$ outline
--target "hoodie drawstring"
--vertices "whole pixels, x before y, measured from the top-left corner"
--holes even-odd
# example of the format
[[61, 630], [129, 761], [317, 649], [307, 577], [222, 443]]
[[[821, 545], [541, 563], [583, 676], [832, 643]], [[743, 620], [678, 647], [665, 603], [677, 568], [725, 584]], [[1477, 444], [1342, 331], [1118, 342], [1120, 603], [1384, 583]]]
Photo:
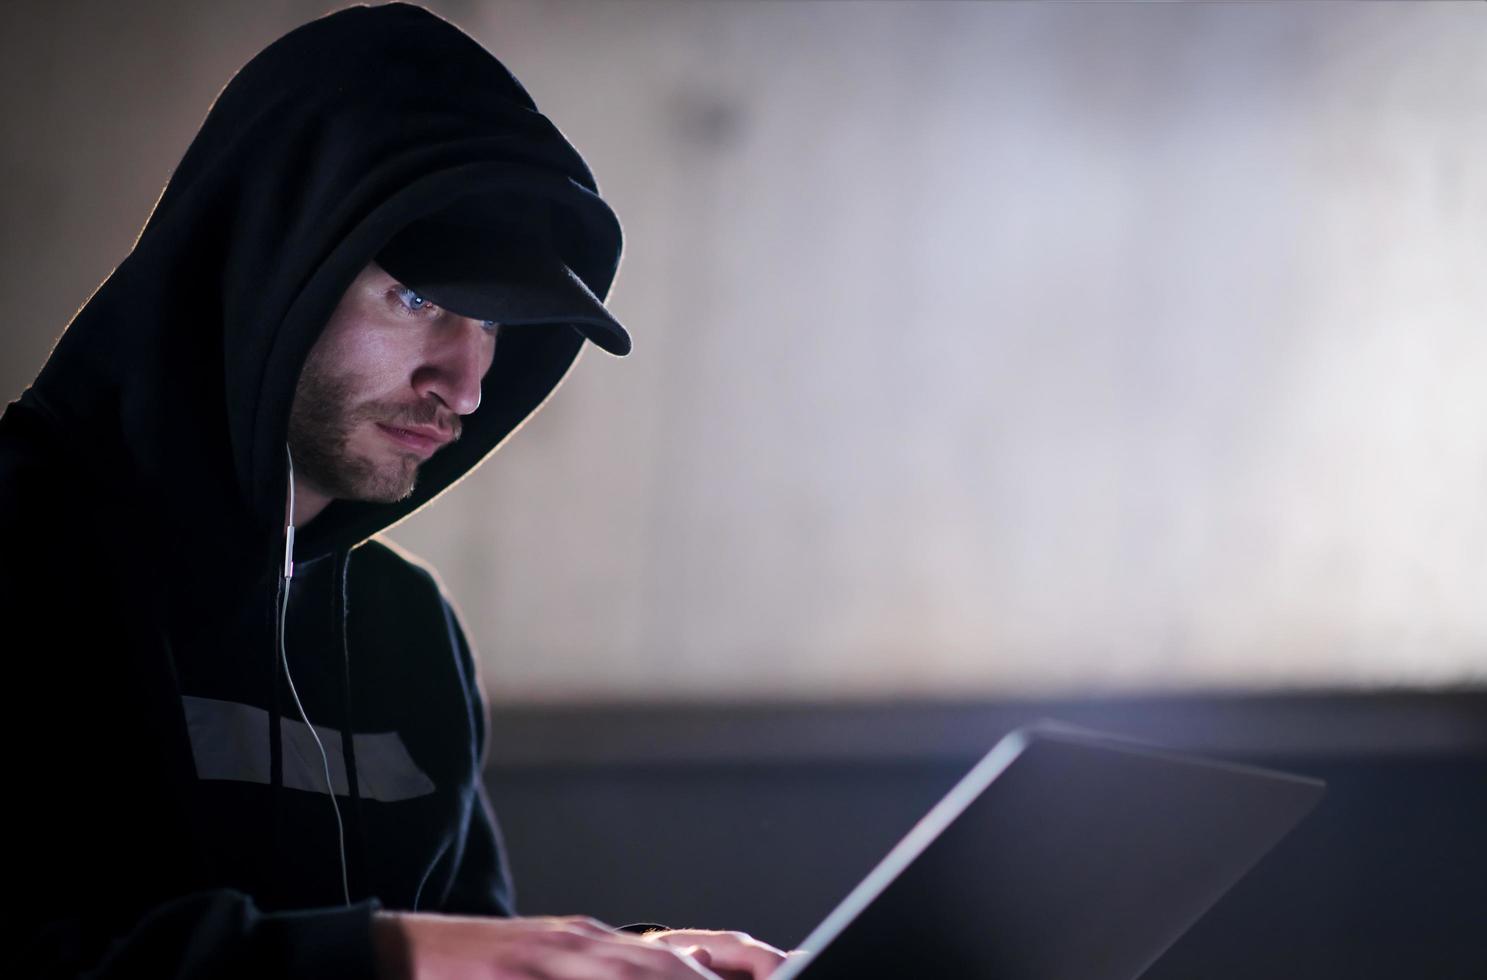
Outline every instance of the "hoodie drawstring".
[[351, 891], [356, 895], [367, 894], [365, 876], [366, 853], [355, 751], [354, 720], [351, 689], [349, 639], [348, 579], [350, 550], [341, 550], [336, 553], [336, 566], [339, 583], [332, 596], [332, 614], [340, 629], [342, 656], [343, 760], [351, 803], [349, 810], [350, 833], [356, 858], [348, 872], [352, 882]]
[[285, 579], [276, 575], [277, 586], [272, 614], [273, 629], [276, 640], [272, 653], [272, 664], [270, 685], [267, 701], [269, 708], [269, 729], [271, 804], [271, 851], [275, 866], [274, 881], [279, 880], [280, 858], [283, 852], [282, 815], [282, 746], [279, 704], [279, 692], [281, 684], [279, 646], [282, 641], [280, 610], [284, 601]]
[[[344, 852], [347, 900], [367, 893], [365, 878], [366, 851], [355, 750], [350, 671], [348, 590], [349, 548], [335, 551], [334, 567], [338, 586], [331, 590], [331, 616], [341, 638], [342, 668], [340, 673], [342, 720], [342, 758], [351, 805], [348, 809], [349, 836], [353, 842]], [[277, 873], [284, 849], [282, 728], [279, 695], [284, 670], [283, 657], [287, 612], [285, 606], [287, 578], [279, 577], [274, 609], [275, 643], [269, 700], [270, 781], [272, 796], [272, 844]], [[333, 787], [327, 786], [327, 791], [334, 793]]]

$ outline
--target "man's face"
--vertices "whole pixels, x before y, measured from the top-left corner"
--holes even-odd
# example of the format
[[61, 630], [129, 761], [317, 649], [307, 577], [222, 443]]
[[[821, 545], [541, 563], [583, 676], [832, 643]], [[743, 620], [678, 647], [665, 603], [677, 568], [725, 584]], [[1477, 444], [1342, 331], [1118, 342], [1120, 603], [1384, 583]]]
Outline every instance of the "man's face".
[[[420, 463], [461, 433], [461, 416], [473, 413], [480, 403], [481, 380], [493, 361], [497, 327], [491, 322], [466, 318], [434, 306], [370, 262], [349, 286], [305, 362], [290, 411], [289, 440], [297, 480], [326, 497], [393, 503], [411, 495]], [[409, 438], [403, 427], [418, 429], [433, 439]]]

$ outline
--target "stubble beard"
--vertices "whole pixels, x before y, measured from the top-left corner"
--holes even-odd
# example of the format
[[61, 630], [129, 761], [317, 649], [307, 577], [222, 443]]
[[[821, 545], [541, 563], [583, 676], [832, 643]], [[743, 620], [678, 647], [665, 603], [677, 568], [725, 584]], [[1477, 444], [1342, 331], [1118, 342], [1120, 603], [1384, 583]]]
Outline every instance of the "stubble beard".
[[297, 475], [328, 497], [393, 504], [409, 497], [415, 487], [419, 461], [412, 454], [396, 453], [381, 461], [357, 454], [349, 443], [359, 425], [398, 417], [399, 410], [374, 403], [351, 404], [359, 385], [355, 377], [329, 375], [310, 363], [303, 370], [292, 406], [288, 436]]

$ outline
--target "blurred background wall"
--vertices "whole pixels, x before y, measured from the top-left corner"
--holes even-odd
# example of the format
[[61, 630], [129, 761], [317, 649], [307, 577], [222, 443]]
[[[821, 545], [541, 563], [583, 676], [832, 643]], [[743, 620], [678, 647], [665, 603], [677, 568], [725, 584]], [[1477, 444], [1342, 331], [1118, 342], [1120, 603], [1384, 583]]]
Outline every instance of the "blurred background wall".
[[[629, 241], [611, 304], [637, 340], [628, 360], [589, 350], [552, 403], [482, 470], [389, 536], [437, 566], [480, 651], [495, 720], [492, 781], [526, 909], [746, 928], [792, 944], [993, 738], [1021, 720], [1046, 714], [1331, 779], [1324, 807], [1163, 961], [1166, 977], [1473, 976], [1487, 901], [1487, 303], [1487, 7], [1481, 4], [1046, 4], [467, 0], [429, 3], [503, 59], [592, 164]], [[0, 284], [9, 300], [0, 343], [0, 397], [22, 391], [72, 314], [126, 253], [172, 168], [231, 72], [281, 33], [332, 8], [323, 2], [36, 2], [7, 3], [0, 67]]]
[[[628, 230], [627, 252], [611, 303], [637, 339], [625, 361], [591, 349], [551, 405], [476, 476], [390, 535], [437, 566], [469, 622], [496, 701], [1054, 694], [1138, 690], [1472, 685], [1487, 681], [1487, 15], [1480, 4], [1289, 5], [557, 2], [431, 3], [502, 57], [591, 163]], [[280, 33], [331, 8], [323, 2], [188, 3], [11, 3], [4, 42], [3, 289], [12, 300], [0, 350], [0, 391], [20, 393], [72, 313], [123, 256], [215, 94], [240, 64]]]

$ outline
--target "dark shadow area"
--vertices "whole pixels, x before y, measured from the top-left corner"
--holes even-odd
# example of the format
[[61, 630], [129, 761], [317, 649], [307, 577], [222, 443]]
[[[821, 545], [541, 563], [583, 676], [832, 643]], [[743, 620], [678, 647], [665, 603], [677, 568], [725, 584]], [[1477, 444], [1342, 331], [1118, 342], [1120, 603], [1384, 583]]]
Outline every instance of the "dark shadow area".
[[[574, 734], [562, 751], [549, 739], [542, 762], [515, 749], [489, 774], [493, 797], [508, 838], [522, 912], [587, 913], [615, 924], [647, 919], [677, 926], [739, 928], [785, 947], [799, 941], [976, 759], [957, 742], [1012, 727], [1028, 715], [1050, 715], [1089, 725], [1092, 718], [1141, 717], [1140, 730], [1163, 729], [1174, 747], [1324, 778], [1330, 786], [1323, 803], [1146, 974], [1147, 978], [1475, 978], [1487, 974], [1487, 700], [1478, 694], [1404, 698], [1212, 699], [1206, 716], [1203, 700], [827, 709], [711, 708], [715, 738], [675, 742], [700, 723], [694, 709], [526, 709], [497, 722], [497, 738], [536, 737], [559, 726]], [[1297, 752], [1276, 740], [1287, 731], [1306, 733], [1308, 714], [1333, 727], [1322, 737], [1291, 737]], [[590, 735], [605, 748], [591, 764], [577, 758]], [[943, 754], [907, 734], [940, 731]], [[1173, 722], [1201, 716], [1225, 718], [1216, 728]], [[878, 734], [844, 742], [843, 729]], [[790, 730], [790, 752], [777, 739]]]

